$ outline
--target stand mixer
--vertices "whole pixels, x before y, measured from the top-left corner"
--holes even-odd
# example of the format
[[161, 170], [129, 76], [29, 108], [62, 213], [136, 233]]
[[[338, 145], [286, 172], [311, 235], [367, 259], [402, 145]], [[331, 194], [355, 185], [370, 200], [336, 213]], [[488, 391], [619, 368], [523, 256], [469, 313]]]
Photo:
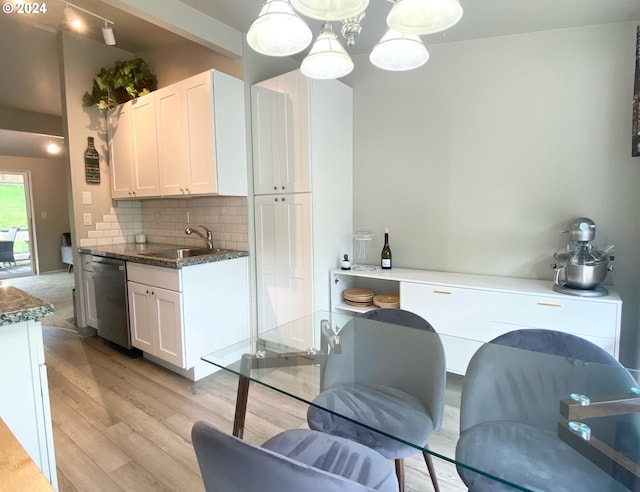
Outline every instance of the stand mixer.
[[570, 222], [567, 230], [562, 232], [569, 234], [569, 242], [565, 251], [555, 252], [554, 257], [557, 262], [551, 265], [555, 270], [555, 274], [553, 290], [564, 294], [595, 297], [608, 295], [608, 291], [601, 284], [605, 279], [608, 271], [614, 270], [609, 262], [614, 259], [610, 255], [615, 247], [609, 246], [602, 251], [595, 248], [591, 243], [595, 236], [596, 228], [595, 224], [591, 219], [584, 217], [579, 217]]

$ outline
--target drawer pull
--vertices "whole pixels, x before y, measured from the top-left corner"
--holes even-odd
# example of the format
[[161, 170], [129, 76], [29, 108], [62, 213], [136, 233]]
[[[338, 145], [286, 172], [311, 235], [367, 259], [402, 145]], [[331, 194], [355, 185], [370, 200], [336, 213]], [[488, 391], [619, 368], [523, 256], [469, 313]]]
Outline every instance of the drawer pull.
[[444, 294], [451, 295], [452, 293], [451, 291], [437, 290], [432, 291], [437, 294]]
[[538, 302], [537, 305], [551, 307], [562, 307], [561, 304], [548, 303], [544, 302]]

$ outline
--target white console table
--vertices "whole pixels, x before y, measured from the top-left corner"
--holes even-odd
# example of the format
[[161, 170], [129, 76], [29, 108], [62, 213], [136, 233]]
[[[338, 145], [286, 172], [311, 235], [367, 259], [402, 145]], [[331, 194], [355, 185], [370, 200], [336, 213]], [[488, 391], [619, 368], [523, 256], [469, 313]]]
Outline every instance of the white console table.
[[333, 270], [331, 274], [331, 311], [363, 312], [377, 307], [354, 307], [344, 303], [342, 294], [345, 289], [352, 287], [369, 287], [377, 294], [387, 293], [400, 295], [400, 308], [419, 314], [430, 322], [437, 332], [455, 337], [445, 344], [447, 371], [464, 375], [470, 359], [480, 345], [504, 333], [521, 328], [537, 328], [558, 330], [580, 336], [598, 345], [618, 359], [619, 351], [622, 302], [618, 294], [608, 285], [609, 295], [601, 297], [585, 297], [568, 295], [555, 292], [551, 281], [440, 272], [399, 268], [384, 271], [378, 267], [371, 271]]

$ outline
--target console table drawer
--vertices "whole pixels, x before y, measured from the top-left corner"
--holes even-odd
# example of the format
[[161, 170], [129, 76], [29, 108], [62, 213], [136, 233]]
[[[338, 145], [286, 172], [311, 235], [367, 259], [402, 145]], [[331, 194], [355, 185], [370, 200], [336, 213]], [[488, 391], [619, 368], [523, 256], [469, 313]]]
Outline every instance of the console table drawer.
[[402, 282], [400, 289], [400, 302], [403, 309], [414, 312], [427, 320], [438, 333], [484, 342], [489, 341], [491, 337], [491, 293], [486, 291], [435, 285]]
[[618, 315], [618, 304], [583, 300], [514, 294], [494, 293], [493, 306], [493, 320], [497, 322], [535, 328], [549, 329], [590, 336], [615, 339]]

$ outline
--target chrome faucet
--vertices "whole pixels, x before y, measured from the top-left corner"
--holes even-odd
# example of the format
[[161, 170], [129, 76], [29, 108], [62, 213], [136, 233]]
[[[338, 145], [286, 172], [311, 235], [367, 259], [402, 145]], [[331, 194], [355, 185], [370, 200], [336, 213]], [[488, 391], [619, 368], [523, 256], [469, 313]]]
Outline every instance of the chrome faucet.
[[188, 227], [184, 230], [187, 235], [190, 235], [194, 233], [201, 237], [206, 243], [208, 249], [213, 250], [213, 239], [211, 230], [204, 226], [200, 225], [200, 227], [205, 231], [206, 235], [200, 232], [199, 230]]

